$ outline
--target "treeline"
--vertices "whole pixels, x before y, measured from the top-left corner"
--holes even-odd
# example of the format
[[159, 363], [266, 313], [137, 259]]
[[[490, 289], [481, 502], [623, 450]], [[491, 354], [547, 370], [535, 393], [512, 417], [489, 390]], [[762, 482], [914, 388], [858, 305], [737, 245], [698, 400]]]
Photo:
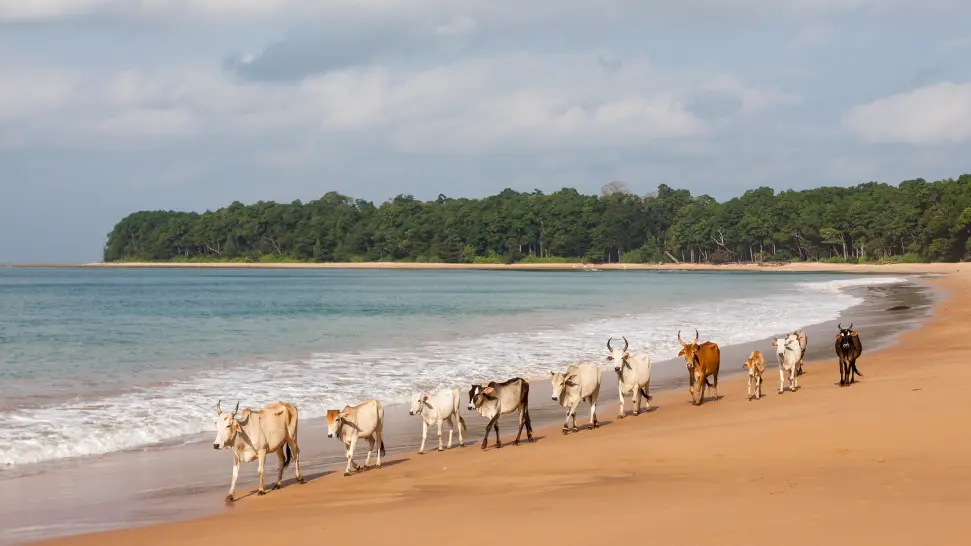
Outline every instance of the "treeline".
[[500, 262], [541, 261], [634, 262], [711, 262], [815, 260], [842, 261], [958, 261], [971, 256], [971, 175], [929, 183], [922, 179], [905, 181], [897, 186], [872, 182], [848, 188], [832, 187], [777, 193], [763, 186], [721, 203], [706, 195], [697, 196], [661, 184], [653, 195], [633, 196], [621, 183], [605, 185], [600, 195], [584, 195], [569, 187], [553, 193], [505, 191], [483, 199], [450, 198], [440, 194], [435, 201], [420, 201], [404, 194], [379, 205], [331, 192], [312, 202], [240, 204], [202, 213], [163, 211], [136, 212], [121, 220], [110, 233], [104, 251], [104, 261], [338, 261]]

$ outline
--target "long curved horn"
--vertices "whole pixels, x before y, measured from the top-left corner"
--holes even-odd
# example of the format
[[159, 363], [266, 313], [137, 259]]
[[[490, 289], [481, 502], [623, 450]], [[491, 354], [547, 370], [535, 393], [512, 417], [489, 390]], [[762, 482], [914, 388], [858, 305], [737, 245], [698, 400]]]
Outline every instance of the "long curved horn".
[[221, 413], [222, 412], [221, 407], [221, 398], [217, 403], [216, 409], [217, 413]]
[[700, 337], [697, 328], [696, 331], [696, 336], [694, 342], [696, 345], [698, 342]]
[[234, 410], [233, 415], [237, 415], [235, 414], [238, 412], [239, 406], [239, 402], [238, 400]]
[[678, 332], [678, 339], [679, 343], [683, 346], [688, 345], [681, 339], [680, 334], [680, 329]]
[[838, 324], [838, 329], [842, 330], [841, 322], [839, 323]]
[[607, 347], [609, 352], [612, 352], [611, 343], [611, 341], [612, 337], [609, 337], [607, 343]]
[[629, 346], [629, 344], [625, 337], [623, 337], [625, 343], [624, 352], [626, 353]]
[[852, 321], [849, 327], [850, 330], [854, 329], [853, 328], [853, 324]]

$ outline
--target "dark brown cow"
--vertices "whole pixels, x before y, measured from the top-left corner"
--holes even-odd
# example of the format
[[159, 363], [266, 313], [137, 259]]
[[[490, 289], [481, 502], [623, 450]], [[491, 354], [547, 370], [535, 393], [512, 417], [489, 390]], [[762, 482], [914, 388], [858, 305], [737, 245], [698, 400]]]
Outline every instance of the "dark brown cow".
[[[678, 340], [682, 347], [679, 356], [684, 356], [689, 373], [689, 391], [695, 404], [700, 406], [704, 401], [705, 386], [711, 386], [714, 390], [716, 400], [718, 396], [717, 391], [720, 360], [720, 349], [716, 343], [709, 341], [699, 344], [699, 336], [696, 328], [696, 338], [690, 343], [685, 343], [680, 337], [680, 329], [678, 333]], [[699, 384], [699, 396], [696, 400], [694, 385]], [[707, 382], [709, 376], [713, 378], [713, 384]]]

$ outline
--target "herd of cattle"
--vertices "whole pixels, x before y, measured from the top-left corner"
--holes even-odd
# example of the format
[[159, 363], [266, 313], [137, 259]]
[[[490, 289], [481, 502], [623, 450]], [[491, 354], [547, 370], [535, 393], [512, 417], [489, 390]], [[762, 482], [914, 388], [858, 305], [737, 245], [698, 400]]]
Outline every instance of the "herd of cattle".
[[[215, 449], [231, 449], [235, 455], [232, 479], [227, 500], [232, 502], [241, 462], [258, 461], [259, 495], [265, 494], [263, 477], [266, 455], [275, 452], [279, 461], [278, 478], [274, 488], [281, 487], [284, 468], [294, 461], [297, 483], [303, 483], [299, 458], [297, 409], [290, 403], [273, 402], [258, 410], [244, 409], [240, 413], [238, 402], [232, 413], [221, 411], [221, 401], [217, 406]], [[327, 438], [338, 438], [344, 444], [347, 463], [345, 476], [363, 468], [352, 460], [358, 440], [366, 440], [369, 446], [363, 469], [370, 466], [372, 454], [376, 453], [376, 467], [380, 467], [385, 451], [383, 439], [384, 408], [378, 400], [370, 400], [357, 405], [327, 412]], [[480, 448], [486, 449], [490, 431], [495, 430], [495, 448], [501, 448], [498, 422], [501, 415], [519, 412], [519, 427], [514, 443], [519, 444], [524, 428], [529, 442], [534, 441], [528, 406], [530, 384], [523, 378], [514, 378], [506, 381], [472, 385], [468, 392], [468, 409], [488, 419]], [[552, 398], [567, 410], [562, 432], [576, 431], [576, 410], [584, 400], [590, 404], [590, 426], [597, 429], [596, 407], [601, 385], [600, 363], [590, 361], [569, 366], [565, 372], [551, 372]], [[607, 361], [613, 363], [618, 382], [619, 403], [618, 418], [625, 416], [625, 398], [631, 398], [634, 415], [650, 409], [651, 360], [647, 353], [629, 354], [626, 337], [622, 349], [607, 341]], [[464, 446], [465, 421], [460, 413], [461, 396], [459, 389], [443, 389], [430, 394], [418, 393], [412, 398], [409, 414], [420, 416], [422, 421], [422, 439], [418, 454], [424, 453], [428, 427], [437, 426], [439, 451], [443, 451], [442, 438], [443, 422], [449, 425], [448, 448], [452, 447], [453, 433], [458, 430], [459, 446]], [[688, 344], [678, 336], [689, 377], [689, 392], [695, 405], [704, 404], [706, 387], [711, 387], [717, 400], [720, 348], [715, 342], [700, 343], [697, 329], [695, 339]], [[780, 378], [779, 394], [783, 394], [787, 381], [791, 392], [797, 390], [808, 340], [805, 332], [799, 330], [774, 340]], [[849, 329], [838, 326], [835, 347], [840, 367], [840, 386], [849, 386], [860, 373], [855, 364], [862, 352], [862, 344], [851, 322]], [[762, 395], [762, 377], [766, 364], [761, 351], [753, 351], [742, 366], [748, 370], [748, 400], [760, 399]]]

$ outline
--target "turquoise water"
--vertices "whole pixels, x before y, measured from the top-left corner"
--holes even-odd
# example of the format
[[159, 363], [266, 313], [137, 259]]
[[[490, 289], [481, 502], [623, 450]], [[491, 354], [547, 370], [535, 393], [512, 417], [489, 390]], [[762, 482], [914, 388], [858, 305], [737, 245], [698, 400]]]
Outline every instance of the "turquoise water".
[[[564, 363], [602, 357], [607, 336], [627, 335], [633, 349], [646, 348], [654, 358], [672, 358], [677, 352], [676, 331], [683, 328], [686, 338], [698, 327], [703, 337], [727, 345], [754, 341], [785, 330], [830, 320], [860, 300], [840, 291], [850, 285], [901, 281], [894, 278], [855, 278], [845, 275], [643, 272], [583, 272], [311, 270], [152, 270], [0, 269], [0, 467], [101, 453], [176, 439], [212, 428], [211, 410], [218, 399], [252, 405], [285, 398], [300, 405], [302, 414], [316, 415], [329, 406], [375, 397], [388, 402], [403, 400], [415, 389], [538, 374]], [[794, 297], [813, 305], [790, 305]]]

